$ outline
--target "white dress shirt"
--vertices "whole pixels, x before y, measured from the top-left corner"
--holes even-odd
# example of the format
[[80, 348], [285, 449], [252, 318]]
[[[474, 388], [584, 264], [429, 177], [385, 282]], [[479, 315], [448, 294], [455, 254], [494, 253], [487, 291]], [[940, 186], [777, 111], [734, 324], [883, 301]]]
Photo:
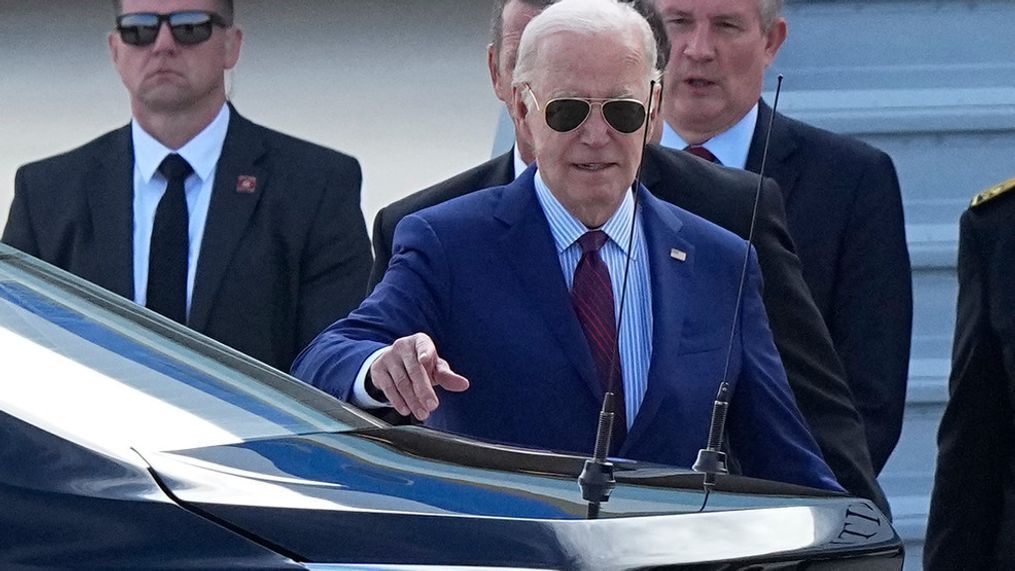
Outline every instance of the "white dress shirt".
[[189, 315], [198, 259], [209, 208], [217, 163], [221, 154], [228, 127], [230, 112], [226, 104], [209, 125], [177, 151], [167, 148], [149, 134], [134, 120], [131, 125], [134, 154], [133, 185], [133, 239], [134, 301], [141, 305], [146, 305], [150, 246], [156, 209], [166, 189], [167, 181], [158, 171], [158, 167], [168, 154], [177, 153], [187, 161], [194, 171], [185, 181], [184, 187], [189, 215], [189, 236], [186, 308]]
[[514, 145], [512, 153], [513, 153], [514, 177], [516, 179], [525, 171], [528, 166], [523, 160], [518, 149], [517, 145]]

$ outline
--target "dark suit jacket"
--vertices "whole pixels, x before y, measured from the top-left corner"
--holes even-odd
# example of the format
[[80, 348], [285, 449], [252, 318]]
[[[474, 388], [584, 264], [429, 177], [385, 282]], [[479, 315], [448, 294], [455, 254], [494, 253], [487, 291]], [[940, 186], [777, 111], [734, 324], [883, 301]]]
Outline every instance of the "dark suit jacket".
[[[874, 475], [864, 438], [864, 431], [828, 333], [806, 287], [785, 224], [781, 197], [775, 184], [768, 183], [762, 189], [754, 240], [765, 285], [764, 300], [775, 341], [798, 405], [839, 482], [852, 494], [874, 500], [885, 513], [889, 512], [888, 503]], [[758, 178], [742, 171], [719, 168], [687, 154], [651, 145], [646, 150], [643, 180], [653, 194], [746, 238], [748, 234]], [[514, 177], [512, 152], [508, 153], [392, 204], [379, 211], [374, 223], [373, 241], [376, 260], [370, 283], [375, 284], [385, 272], [392, 253], [392, 237], [397, 223], [408, 214], [480, 189], [509, 183]]]
[[967, 210], [961, 218], [958, 263], [959, 290], [950, 382], [950, 396], [938, 433], [939, 452], [924, 552], [925, 570], [979, 569], [1015, 569], [1015, 286], [1015, 265], [1011, 264], [1015, 245], [1015, 189], [1005, 194]]
[[[827, 325], [866, 429], [866, 437], [876, 474], [881, 471], [899, 439], [905, 403], [912, 324], [912, 291], [910, 261], [906, 242], [901, 195], [895, 169], [888, 155], [862, 142], [816, 128], [778, 114], [773, 125], [765, 175], [777, 181], [784, 195], [788, 225], [812, 296]], [[764, 134], [772, 114], [772, 109], [761, 101], [758, 120], [745, 168], [753, 172], [760, 172], [764, 145]]]
[[[287, 370], [298, 351], [327, 325], [351, 311], [361, 301], [371, 262], [368, 239], [359, 203], [361, 172], [356, 159], [255, 125], [232, 110], [228, 131], [217, 168], [192, 297], [188, 326], [280, 369]], [[15, 195], [2, 241], [133, 300], [133, 150], [129, 124], [67, 153], [21, 167], [16, 174]], [[252, 193], [236, 192], [237, 176], [256, 176], [256, 190]]]
[[[471, 387], [463, 393], [440, 392], [441, 404], [426, 424], [436, 428], [524, 446], [581, 453], [592, 452], [603, 389], [560, 268], [556, 246], [533, 185], [533, 167], [511, 184], [460, 197], [406, 217], [396, 230], [394, 255], [389, 271], [370, 297], [347, 318], [326, 329], [296, 360], [294, 374], [341, 398], [350, 399], [354, 380], [365, 359], [377, 349], [418, 331], [429, 334], [451, 367], [471, 380]], [[749, 249], [739, 237], [642, 191], [639, 202], [647, 248], [652, 296], [653, 348], [645, 397], [618, 456], [690, 468], [707, 439], [713, 400], [723, 377], [731, 326], [737, 323], [729, 374], [732, 390], [727, 425], [730, 447], [745, 475], [835, 490], [839, 488], [797, 410], [767, 324], [761, 293], [760, 273], [752, 250], [741, 310], [735, 320], [741, 272]], [[680, 262], [669, 255], [673, 247], [686, 252], [686, 260]], [[691, 298], [697, 303], [672, 303]]]

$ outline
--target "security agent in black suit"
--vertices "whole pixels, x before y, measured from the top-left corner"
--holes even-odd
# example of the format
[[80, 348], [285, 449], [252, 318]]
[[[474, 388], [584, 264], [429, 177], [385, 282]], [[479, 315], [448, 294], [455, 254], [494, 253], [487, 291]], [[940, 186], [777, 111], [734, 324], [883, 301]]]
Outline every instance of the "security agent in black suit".
[[[169, 14], [168, 26], [156, 16], [133, 16], [120, 22], [123, 32], [109, 35], [112, 57], [130, 95], [134, 125], [145, 132], [138, 137], [147, 147], [186, 154], [189, 142], [205, 140], [214, 120], [228, 120], [213, 178], [203, 182], [195, 173], [187, 178], [187, 196], [208, 191], [205, 225], [184, 235], [184, 251], [201, 235], [199, 255], [192, 249], [183, 271], [192, 273], [192, 287], [188, 287], [189, 313], [182, 318], [189, 327], [285, 371], [300, 349], [322, 329], [360, 303], [371, 260], [365, 226], [359, 205], [360, 169], [356, 159], [252, 124], [225, 103], [224, 72], [236, 63], [243, 34], [232, 23], [232, 1], [200, 1], [206, 13], [192, 11], [195, 2], [186, 3], [187, 12], [173, 12], [185, 3], [150, 0], [124, 0], [121, 13]], [[139, 194], [134, 142], [130, 124], [70, 152], [21, 167], [16, 175], [15, 196], [2, 241], [128, 298], [139, 300], [136, 277], [147, 277], [147, 300], [159, 275], [135, 276], [135, 266], [157, 267], [160, 260], [136, 258], [134, 230], [145, 222], [135, 216], [134, 200]], [[160, 209], [168, 184], [158, 173], [151, 178]], [[200, 215], [194, 203], [183, 213], [185, 225]], [[161, 224], [156, 210], [153, 226]]]
[[1015, 265], [1011, 264], [1015, 245], [1015, 177], [977, 195], [961, 218], [958, 260], [959, 287], [951, 373], [949, 382], [950, 396], [938, 432], [938, 458], [924, 551], [924, 565], [926, 570], [981, 569], [1015, 569], [1015, 286]]
[[[764, 298], [773, 335], [798, 404], [838, 481], [852, 494], [874, 500], [886, 514], [890, 508], [876, 479], [864, 440], [863, 428], [827, 331], [805, 285], [786, 224], [781, 197], [776, 185], [769, 180], [762, 189], [754, 241], [765, 283]], [[684, 153], [649, 145], [644, 159], [643, 182], [655, 195], [743, 236], [748, 236], [758, 178], [750, 173], [720, 168]], [[397, 222], [410, 213], [480, 189], [506, 184], [515, 178], [515, 150], [387, 206], [375, 218], [373, 236], [375, 263], [370, 288], [381, 280], [392, 255], [392, 239]], [[509, 85], [517, 43], [524, 25], [542, 9], [518, 0], [497, 3], [503, 12], [495, 15], [493, 30], [496, 35], [488, 57], [495, 90], [501, 85]], [[518, 140], [517, 159], [524, 163], [527, 143]], [[665, 33], [656, 36], [665, 43]]]
[[[826, 323], [866, 429], [866, 437], [876, 474], [881, 471], [898, 441], [904, 413], [912, 323], [912, 287], [900, 189], [892, 161], [885, 153], [854, 139], [824, 131], [776, 113], [765, 173], [777, 181], [784, 196], [788, 223], [803, 269], [804, 278]], [[721, 12], [695, 0], [653, 0], [663, 15], [672, 44], [662, 109], [669, 130], [661, 141], [668, 146], [702, 145], [727, 166], [759, 172], [772, 109], [760, 100], [764, 71], [776, 55], [787, 33], [787, 22], [779, 16], [782, 0], [737, 0], [725, 3]], [[750, 122], [757, 104], [756, 123]]]

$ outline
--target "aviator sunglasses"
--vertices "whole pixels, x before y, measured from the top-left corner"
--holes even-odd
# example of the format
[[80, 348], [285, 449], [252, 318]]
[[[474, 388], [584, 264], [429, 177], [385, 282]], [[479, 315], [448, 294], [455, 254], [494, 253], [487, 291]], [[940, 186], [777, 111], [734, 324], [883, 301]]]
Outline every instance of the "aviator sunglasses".
[[554, 131], [565, 133], [578, 128], [587, 120], [593, 105], [599, 105], [605, 121], [618, 132], [628, 134], [635, 132], [645, 123], [646, 111], [644, 104], [640, 100], [625, 98], [558, 98], [547, 101], [544, 110], [540, 105], [530, 86], [526, 86], [538, 110], [543, 112], [546, 124]]
[[180, 11], [167, 14], [149, 13], [130, 13], [117, 16], [117, 29], [123, 42], [135, 46], [147, 46], [155, 42], [163, 22], [168, 23], [173, 38], [179, 45], [196, 45], [211, 38], [214, 26], [225, 28], [229, 27], [223, 17], [213, 12], [199, 11]]

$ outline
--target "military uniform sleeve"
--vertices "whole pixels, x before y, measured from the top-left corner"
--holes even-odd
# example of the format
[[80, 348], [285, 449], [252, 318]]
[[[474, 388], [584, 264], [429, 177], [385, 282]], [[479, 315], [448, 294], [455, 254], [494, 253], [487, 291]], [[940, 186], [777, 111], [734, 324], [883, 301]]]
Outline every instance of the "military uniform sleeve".
[[1000, 337], [990, 318], [991, 306], [996, 303], [990, 292], [991, 274], [997, 270], [992, 263], [1009, 263], [985, 257], [983, 237], [978, 236], [973, 212], [967, 211], [961, 220], [958, 265], [959, 292], [948, 401], [938, 432], [938, 457], [924, 553], [925, 568], [929, 570], [980, 569], [993, 568], [992, 558], [997, 540], [1003, 505], [1003, 489], [1008, 462], [1013, 455], [1012, 413], [1009, 397], [1010, 371], [1005, 370]]

